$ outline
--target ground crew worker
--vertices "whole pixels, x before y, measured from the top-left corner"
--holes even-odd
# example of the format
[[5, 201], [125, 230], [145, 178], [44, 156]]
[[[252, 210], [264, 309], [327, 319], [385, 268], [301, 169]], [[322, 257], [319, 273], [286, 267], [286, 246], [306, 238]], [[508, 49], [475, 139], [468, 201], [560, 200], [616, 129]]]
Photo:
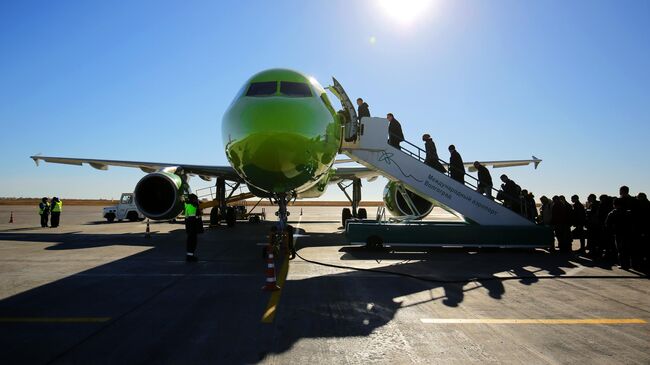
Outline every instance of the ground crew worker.
[[367, 103], [363, 101], [362, 97], [357, 99], [358, 110], [357, 115], [358, 113], [358, 119], [360, 122], [363, 117], [370, 117], [369, 107]]
[[447, 172], [443, 165], [440, 162], [435, 144], [432, 140], [431, 136], [428, 134], [423, 134], [422, 139], [425, 143], [425, 147], [426, 157], [424, 163], [442, 173], [446, 173]]
[[394, 117], [392, 113], [388, 113], [387, 118], [389, 122], [389, 126], [388, 130], [389, 134], [388, 144], [400, 150], [400, 142], [405, 140], [402, 131], [401, 125], [398, 120]]
[[59, 226], [60, 219], [60, 215], [62, 211], [62, 201], [58, 199], [60, 198], [54, 197], [53, 197], [51, 201], [51, 223], [50, 227], [55, 228]]
[[465, 172], [464, 164], [461, 156], [456, 150], [455, 146], [453, 144], [448, 147], [448, 149], [451, 155], [450, 158], [449, 168], [451, 177], [455, 180], [463, 184], [464, 184]]
[[39, 211], [41, 227], [45, 228], [48, 227], [48, 220], [50, 212], [50, 205], [48, 199], [44, 196], [39, 204]]
[[186, 262], [197, 262], [198, 258], [195, 254], [197, 243], [197, 237], [199, 232], [203, 230], [201, 218], [201, 211], [199, 208], [199, 202], [198, 197], [194, 194], [190, 194], [184, 205], [185, 209], [184, 211], [185, 219], [185, 228], [187, 236], [186, 251]]
[[476, 160], [473, 164], [474, 168], [476, 168], [478, 175], [478, 182], [477, 191], [481, 194], [486, 195], [488, 198], [493, 200], [492, 194], [492, 190], [493, 184], [491, 176], [487, 168]]

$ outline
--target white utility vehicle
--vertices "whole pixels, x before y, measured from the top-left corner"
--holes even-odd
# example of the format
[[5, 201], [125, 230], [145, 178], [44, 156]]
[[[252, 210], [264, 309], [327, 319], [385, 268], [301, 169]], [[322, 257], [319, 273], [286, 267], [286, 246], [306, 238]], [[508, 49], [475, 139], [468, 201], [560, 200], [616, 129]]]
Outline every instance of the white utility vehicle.
[[116, 219], [120, 221], [127, 219], [132, 222], [145, 219], [144, 215], [140, 212], [135, 204], [134, 199], [134, 193], [123, 193], [120, 200], [119, 204], [116, 206], [107, 207], [103, 208], [103, 216], [108, 222], [112, 222]]

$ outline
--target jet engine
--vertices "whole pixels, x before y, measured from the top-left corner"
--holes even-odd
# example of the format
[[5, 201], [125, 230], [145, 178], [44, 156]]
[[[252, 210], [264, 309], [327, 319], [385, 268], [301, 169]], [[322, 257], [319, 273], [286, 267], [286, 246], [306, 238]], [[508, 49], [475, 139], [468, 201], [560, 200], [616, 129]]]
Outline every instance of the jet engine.
[[431, 202], [425, 199], [413, 192], [409, 190], [400, 183], [390, 180], [384, 189], [383, 198], [386, 209], [389, 213], [395, 217], [398, 217], [414, 219], [421, 219], [428, 215], [435, 205]]
[[138, 182], [135, 188], [135, 203], [139, 210], [148, 218], [156, 220], [162, 220], [175, 218], [183, 210], [182, 191], [183, 179], [178, 175], [167, 172], [155, 172], [146, 175]]

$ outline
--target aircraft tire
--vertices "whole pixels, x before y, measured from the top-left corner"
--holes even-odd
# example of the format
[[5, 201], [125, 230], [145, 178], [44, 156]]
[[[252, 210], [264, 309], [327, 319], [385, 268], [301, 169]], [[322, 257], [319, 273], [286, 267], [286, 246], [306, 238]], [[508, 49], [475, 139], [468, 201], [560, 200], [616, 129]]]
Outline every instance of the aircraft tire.
[[351, 210], [348, 208], [344, 208], [342, 211], [342, 220], [341, 218], [342, 225], [345, 229], [346, 221], [352, 218]]
[[236, 216], [234, 207], [227, 207], [226, 216], [226, 222], [228, 227], [234, 227], [235, 225], [236, 220]]
[[212, 207], [210, 211], [210, 226], [214, 226], [219, 225], [219, 207], [215, 206], [216, 207]]
[[365, 208], [362, 208], [358, 209], [358, 214], [357, 214], [359, 219], [367, 219], [367, 210]]

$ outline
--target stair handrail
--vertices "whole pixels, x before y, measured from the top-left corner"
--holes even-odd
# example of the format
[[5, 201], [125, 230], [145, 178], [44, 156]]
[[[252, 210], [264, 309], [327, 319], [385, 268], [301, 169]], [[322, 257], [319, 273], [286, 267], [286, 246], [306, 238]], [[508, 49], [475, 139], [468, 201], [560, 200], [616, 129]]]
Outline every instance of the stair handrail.
[[[403, 139], [398, 143], [400, 151], [407, 153], [412, 157], [417, 159], [423, 163], [426, 161], [426, 151], [418, 146], [404, 139]], [[468, 186], [472, 188], [476, 191], [480, 182], [477, 178], [471, 175], [464, 171], [464, 175], [470, 178], [476, 182], [476, 185], [466, 182], [462, 185]], [[504, 192], [504, 191], [496, 189], [492, 185], [491, 190], [497, 193], [501, 192], [502, 196], [510, 199], [513, 201], [520, 200], [520, 197], [514, 197], [510, 194]], [[452, 167], [451, 164], [439, 158], [438, 157], [438, 161], [448, 166], [448, 171], [444, 174], [451, 177], [451, 171]], [[414, 152], [400, 145], [402, 142], [407, 144], [412, 147], [416, 149], [417, 153]], [[504, 205], [500, 201], [496, 199], [496, 195], [494, 195], [495, 199], [491, 199], [499, 204]], [[400, 138], [402, 137], [395, 134], [391, 134], [396, 137]], [[424, 154], [424, 159], [420, 154]]]

